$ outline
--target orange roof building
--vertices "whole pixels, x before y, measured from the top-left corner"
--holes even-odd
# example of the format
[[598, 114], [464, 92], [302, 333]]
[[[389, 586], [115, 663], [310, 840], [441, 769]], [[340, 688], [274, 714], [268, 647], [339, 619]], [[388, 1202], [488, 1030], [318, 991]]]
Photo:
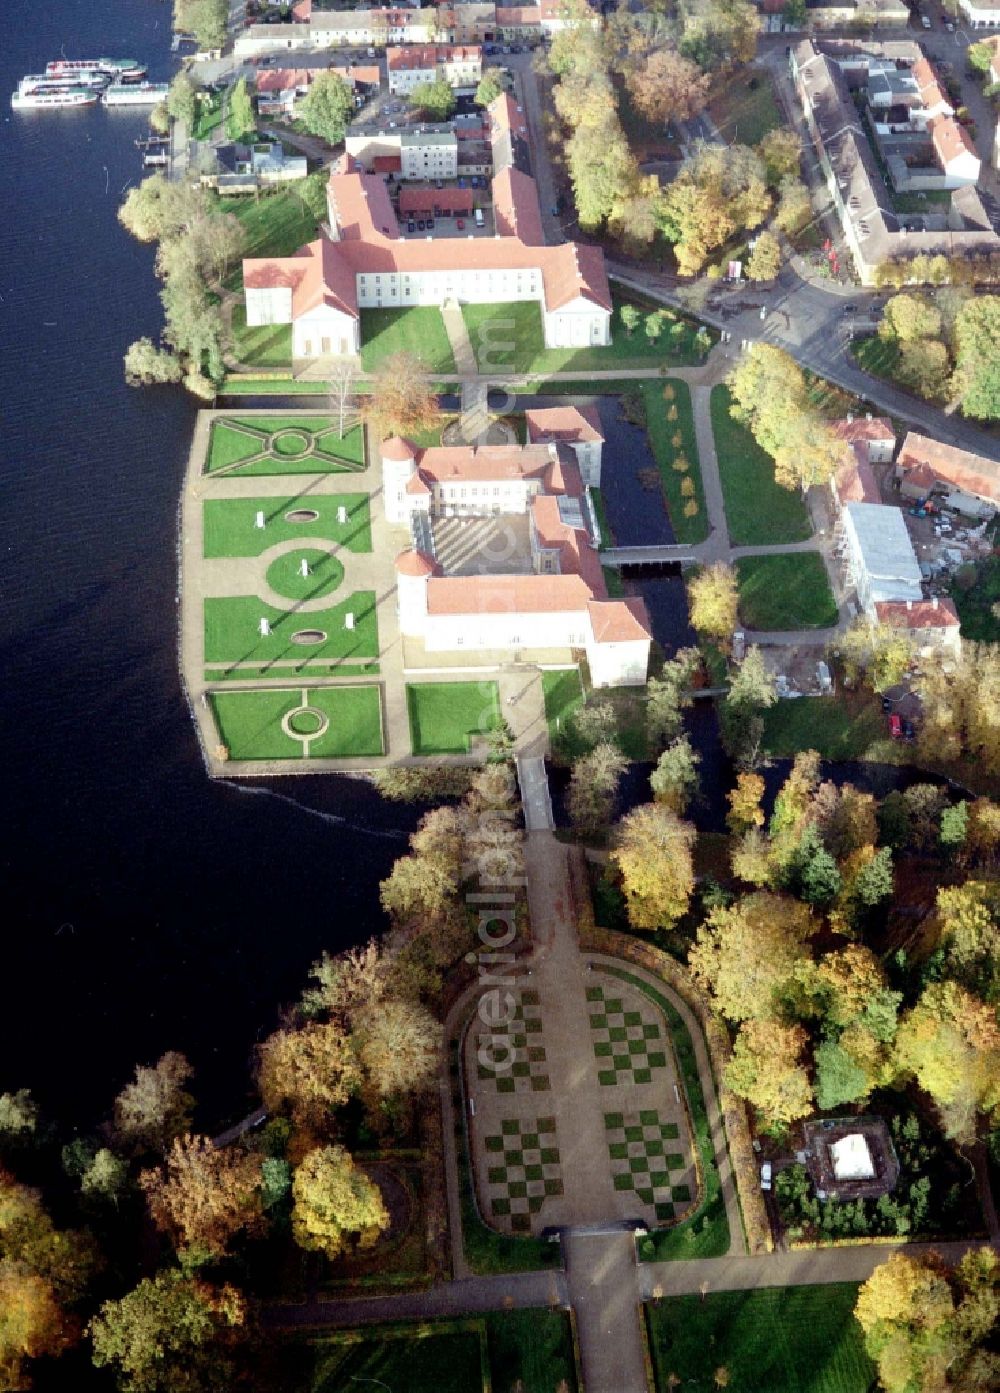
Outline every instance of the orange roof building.
[[915, 497], [933, 492], [945, 495], [959, 511], [982, 517], [992, 516], [1000, 507], [1000, 462], [946, 444], [911, 431], [904, 439], [896, 464], [896, 476], [905, 495]]
[[[396, 436], [382, 445], [383, 494], [387, 522], [410, 531], [412, 545], [396, 558], [400, 627], [405, 636], [422, 640], [427, 651], [586, 650], [594, 685], [642, 684], [646, 681], [651, 632], [643, 600], [610, 600], [595, 542], [596, 525], [581, 473], [569, 445], [561, 443], [418, 448]], [[499, 515], [526, 515], [530, 554], [521, 573], [444, 574], [434, 555], [436, 530], [450, 518], [493, 517]]]
[[444, 239], [403, 237], [383, 178], [358, 172], [347, 156], [332, 171], [328, 185], [329, 237], [321, 237], [289, 257], [246, 259], [243, 266], [248, 325], [292, 323], [292, 358], [307, 359], [360, 352], [360, 310], [364, 308], [405, 308], [412, 305], [442, 305], [449, 301], [483, 303], [534, 300], [541, 305], [545, 347], [564, 348], [610, 345], [611, 298], [601, 249], [569, 243], [549, 247], [526, 239], [540, 236], [534, 182], [505, 178], [501, 197], [508, 199], [505, 227], [498, 228], [499, 235]]
[[524, 412], [528, 439], [532, 443], [558, 443], [569, 446], [573, 450], [585, 484], [595, 487], [600, 487], [603, 447], [605, 438], [598, 408], [592, 405], [532, 409]]

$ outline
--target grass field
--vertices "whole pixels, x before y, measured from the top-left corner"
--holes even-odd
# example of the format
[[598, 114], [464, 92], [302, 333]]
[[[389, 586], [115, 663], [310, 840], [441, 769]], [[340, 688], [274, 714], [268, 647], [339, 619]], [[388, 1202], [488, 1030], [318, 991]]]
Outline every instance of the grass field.
[[869, 696], [845, 692], [831, 697], [804, 697], [791, 700], [780, 700], [764, 713], [764, 748], [769, 754], [789, 757], [804, 749], [816, 749], [825, 759], [840, 760], [872, 757], [878, 742], [889, 743], [885, 720], [877, 701]]
[[[284, 598], [301, 601], [322, 598], [332, 593], [343, 583], [344, 567], [332, 552], [311, 548], [300, 548], [277, 557], [267, 569], [266, 580], [271, 589]], [[302, 574], [302, 562], [306, 564], [306, 574]]]
[[[629, 338], [620, 318], [623, 301], [615, 295], [612, 322], [612, 342], [609, 346], [559, 349], [547, 349], [544, 344], [541, 307], [534, 301], [463, 305], [462, 310], [481, 371], [523, 371], [535, 374], [582, 370], [615, 371], [621, 369], [688, 365], [701, 361], [694, 343], [695, 328], [672, 310], [662, 311], [668, 320], [658, 341], [654, 343], [646, 336], [642, 321]], [[644, 309], [663, 309], [649, 304]]]
[[951, 595], [960, 616], [962, 638], [978, 642], [1000, 643], [1000, 558], [994, 556], [976, 565], [976, 582], [973, 588], [964, 591], [956, 584], [952, 585]]
[[850, 352], [858, 366], [870, 375], [889, 381], [896, 381], [896, 372], [899, 361], [899, 349], [894, 342], [881, 339], [877, 334], [872, 336], [853, 340], [850, 345]]
[[577, 1382], [569, 1317], [565, 1312], [557, 1310], [527, 1309], [492, 1312], [485, 1317], [489, 1360], [494, 1393], [519, 1387], [534, 1393], [576, 1393]]
[[681, 1017], [670, 1001], [645, 981], [621, 969], [609, 969], [605, 975], [627, 981], [660, 1007], [669, 1028], [671, 1042], [688, 1103], [702, 1185], [701, 1204], [686, 1220], [667, 1229], [656, 1230], [639, 1241], [639, 1255], [644, 1260], [680, 1260], [723, 1256], [730, 1247], [730, 1231], [723, 1200], [713, 1144], [691, 1036]]
[[439, 683], [407, 685], [406, 691], [413, 754], [469, 753], [471, 739], [497, 727], [500, 721], [499, 692], [496, 682]]
[[[375, 685], [285, 690], [277, 689], [212, 693], [210, 699], [221, 739], [233, 760], [260, 759], [296, 759], [305, 756], [327, 758], [382, 755], [383, 749], [380, 691]], [[324, 733], [311, 735], [321, 724], [320, 719], [310, 720], [308, 712], [293, 720], [294, 727], [311, 737], [307, 744], [288, 735], [282, 727], [282, 718], [302, 707], [304, 698], [309, 709], [325, 716], [329, 723]]]
[[[368, 494], [347, 493], [334, 495], [307, 494], [279, 497], [210, 499], [204, 503], [204, 556], [208, 558], [256, 556], [278, 543], [301, 538], [310, 541], [321, 539], [338, 543], [356, 553], [366, 553], [372, 550]], [[288, 521], [288, 515], [298, 511], [317, 513], [317, 518], [299, 522]], [[338, 522], [338, 509], [347, 508], [347, 523]], [[264, 528], [256, 526], [257, 512], [264, 512]]]
[[362, 366], [365, 372], [372, 372], [383, 358], [398, 352], [408, 352], [419, 358], [427, 372], [453, 373], [457, 371], [451, 347], [440, 310], [432, 306], [401, 309], [370, 309], [361, 311]]
[[[669, 378], [667, 382], [642, 382], [641, 390], [645, 408], [647, 432], [652, 451], [658, 465], [670, 520], [677, 542], [694, 543], [704, 540], [708, 533], [708, 524], [697, 444], [687, 382]], [[687, 477], [695, 484], [693, 498], [699, 510], [689, 517], [684, 511], [689, 500], [682, 494], [682, 481]], [[673, 462], [682, 453], [690, 466], [685, 474], [673, 469]], [[673, 392], [673, 398], [668, 402], [662, 394], [668, 386]], [[672, 421], [668, 419], [671, 406], [677, 409], [677, 418]], [[682, 439], [676, 448], [672, 442], [678, 434]]]
[[[248, 257], [287, 256], [318, 236], [320, 220], [326, 215], [326, 171], [320, 171], [279, 191], [258, 197], [221, 198], [218, 205], [220, 212], [233, 213], [243, 225], [247, 239], [243, 256]], [[225, 280], [228, 289], [242, 286], [242, 268], [238, 265]]]
[[805, 552], [743, 557], [735, 561], [739, 587], [739, 611], [742, 624], [748, 629], [778, 631], [830, 627], [837, 623], [837, 607], [822, 558], [817, 552]]
[[341, 439], [336, 423], [330, 416], [242, 417], [217, 418], [212, 424], [205, 467], [207, 474], [226, 470], [244, 476], [267, 476], [296, 473], [360, 472], [365, 466], [363, 430], [358, 426], [348, 430]]
[[584, 698], [579, 670], [575, 668], [566, 670], [542, 672], [541, 676], [546, 719], [551, 742], [557, 738], [560, 728], [582, 703]]
[[808, 512], [800, 493], [781, 488], [775, 481], [773, 460], [756, 442], [750, 432], [730, 416], [731, 395], [725, 386], [719, 385], [711, 392], [711, 412], [713, 432], [723, 491], [728, 531], [733, 545], [761, 545], [807, 540], [812, 531]]
[[[292, 661], [307, 658], [338, 659], [355, 663], [378, 658], [378, 638], [374, 591], [359, 591], [327, 610], [306, 612], [278, 610], [255, 597], [208, 598], [204, 601], [205, 663], [262, 663], [272, 660]], [[325, 636], [319, 643], [297, 644], [291, 636], [303, 630], [321, 631]], [[260, 633], [261, 617], [268, 619], [270, 633], [265, 636]], [[350, 611], [354, 616], [355, 627], [351, 630], [345, 627], [345, 617]]]
[[252, 327], [247, 325], [245, 304], [239, 302], [234, 305], [232, 316], [233, 350], [237, 362], [254, 367], [267, 369], [290, 366], [292, 357], [292, 324], [275, 324]]
[[853, 1283], [713, 1294], [682, 1296], [645, 1309], [658, 1393], [667, 1393], [671, 1373], [680, 1381], [679, 1387], [709, 1390], [716, 1386], [715, 1371], [724, 1367], [729, 1373], [728, 1387], [736, 1393], [849, 1393], [873, 1393], [878, 1386], [874, 1367], [865, 1352], [861, 1330], [852, 1316], [858, 1288]]
[[718, 128], [724, 142], [755, 145], [771, 130], [783, 124], [781, 115], [774, 98], [769, 78], [756, 68], [751, 68], [735, 75], [727, 73], [724, 86], [713, 97], [709, 105], [709, 113]]
[[409, 1393], [482, 1393], [488, 1373], [488, 1357], [482, 1324], [470, 1320], [425, 1325], [384, 1327], [344, 1332], [313, 1341], [314, 1358], [311, 1376], [301, 1393], [353, 1393], [365, 1389], [405, 1390]]

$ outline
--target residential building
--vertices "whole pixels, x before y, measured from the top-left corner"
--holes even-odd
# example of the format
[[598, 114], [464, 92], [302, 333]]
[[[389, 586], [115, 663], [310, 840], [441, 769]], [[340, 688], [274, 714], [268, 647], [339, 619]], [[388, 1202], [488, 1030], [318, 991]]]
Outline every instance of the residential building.
[[356, 123], [349, 128], [345, 140], [345, 152], [363, 171], [394, 175], [404, 180], [452, 180], [458, 176], [458, 138], [449, 123], [392, 124], [385, 122], [371, 123]]
[[843, 419], [832, 423], [832, 430], [856, 451], [867, 464], [886, 463], [891, 462], [896, 444], [895, 431], [890, 419], [867, 414], [862, 417], [850, 414]]
[[229, 143], [216, 147], [206, 145], [197, 152], [195, 167], [202, 185], [230, 193], [252, 192], [262, 187], [305, 179], [309, 170], [306, 156], [286, 154], [280, 143], [263, 142], [251, 146], [235, 143]]
[[496, 172], [511, 166], [526, 175], [532, 175], [528, 125], [524, 111], [511, 94], [505, 93], [494, 100], [487, 110], [489, 137]]
[[978, 30], [1000, 30], [1000, 0], [959, 0], [959, 7], [969, 27]]
[[583, 482], [587, 487], [600, 487], [603, 447], [605, 438], [598, 408], [592, 405], [529, 409], [524, 412], [528, 441], [532, 444], [558, 443], [570, 447], [574, 452]]
[[406, 47], [389, 47], [386, 54], [389, 91], [394, 94], [411, 92], [416, 86], [443, 78], [452, 88], [474, 90], [482, 76], [482, 48], [478, 45], [411, 45]]
[[[640, 685], [646, 682], [651, 633], [643, 600], [610, 600], [587, 518], [589, 513], [582, 476], [571, 448], [564, 444], [419, 448], [395, 436], [381, 445], [386, 516], [390, 524], [409, 528], [411, 544], [396, 560], [400, 628], [404, 636], [421, 640], [427, 652], [514, 651], [527, 658], [533, 650], [585, 649], [594, 686]], [[434, 554], [434, 522], [448, 517], [488, 517], [517, 514], [527, 518], [529, 550], [524, 573], [446, 575]]]
[[864, 502], [847, 502], [841, 514], [848, 566], [862, 609], [874, 620], [876, 603], [884, 601], [921, 601], [923, 597], [920, 571], [901, 509]]
[[991, 518], [1000, 508], [1000, 462], [958, 448], [911, 431], [904, 439], [896, 464], [895, 476], [905, 497], [920, 498], [933, 494], [944, 504], [970, 516], [980, 518]]
[[360, 349], [360, 310], [364, 308], [535, 300], [540, 304], [546, 347], [604, 346], [610, 344], [611, 299], [601, 249], [569, 243], [553, 246], [531, 245], [517, 235], [440, 240], [402, 238], [384, 179], [360, 172], [346, 155], [331, 174], [328, 186], [329, 237], [321, 237], [289, 257], [244, 260], [244, 280], [248, 325], [292, 323], [293, 357], [306, 360], [330, 354], [357, 354]]
[[956, 649], [960, 643], [960, 619], [952, 599], [934, 597], [918, 601], [880, 601], [875, 604], [875, 621], [893, 628], [906, 631], [913, 641], [917, 651], [921, 656], [940, 648]]
[[378, 65], [354, 65], [341, 68], [324, 66], [262, 69], [256, 73], [255, 84], [258, 111], [260, 115], [294, 117], [299, 103], [306, 94], [317, 74], [332, 70], [352, 84], [357, 97], [365, 98], [380, 87], [381, 76]]
[[[861, 49], [852, 41], [800, 41], [789, 54], [790, 70], [805, 122], [861, 282], [873, 285], [877, 269], [888, 261], [922, 255], [973, 258], [1000, 250], [1000, 241], [974, 183], [979, 163], [963, 129], [942, 108], [939, 87], [918, 64], [922, 54], [918, 45], [907, 42], [871, 43]], [[917, 213], [900, 213], [876, 157], [876, 145], [897, 191], [955, 190], [946, 208]], [[931, 107], [904, 102], [894, 107], [874, 107], [866, 101], [870, 77], [899, 90], [889, 94], [930, 100]], [[888, 83], [886, 60], [901, 74], [895, 83]], [[857, 107], [852, 92], [864, 93], [866, 116]], [[883, 119], [895, 111], [898, 119]]]

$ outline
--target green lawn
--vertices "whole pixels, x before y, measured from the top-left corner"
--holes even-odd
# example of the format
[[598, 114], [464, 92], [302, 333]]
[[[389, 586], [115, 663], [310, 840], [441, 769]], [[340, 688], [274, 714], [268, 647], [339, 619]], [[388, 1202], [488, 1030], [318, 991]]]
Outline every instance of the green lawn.
[[871, 375], [889, 381], [894, 381], [899, 359], [899, 350], [895, 342], [884, 340], [877, 335], [853, 340], [850, 346], [851, 353], [860, 368]]
[[[204, 554], [206, 558], [254, 557], [278, 543], [297, 539], [334, 541], [358, 554], [372, 551], [368, 495], [359, 492], [333, 495], [304, 494], [278, 497], [212, 499], [204, 503]], [[311, 512], [319, 516], [302, 522], [288, 521], [288, 514]], [[338, 522], [338, 509], [347, 508], [347, 523]], [[264, 513], [264, 528], [257, 528], [256, 522], [259, 511]]]
[[[326, 215], [326, 187], [328, 176], [326, 171], [319, 171], [292, 185], [259, 197], [223, 198], [218, 203], [220, 211], [235, 214], [242, 224], [247, 238], [244, 257], [288, 256], [319, 235], [319, 223]], [[237, 266], [226, 280], [227, 288], [239, 288], [242, 284], [242, 268]]]
[[292, 355], [292, 324], [267, 325], [254, 327], [247, 327], [245, 305], [240, 302], [233, 306], [232, 318], [233, 346], [236, 359], [240, 363], [259, 368], [290, 367]]
[[577, 1383], [569, 1316], [562, 1310], [527, 1309], [491, 1312], [485, 1317], [490, 1368], [494, 1393], [519, 1387], [534, 1393], [576, 1393]]
[[614, 535], [607, 517], [606, 506], [602, 491], [599, 487], [591, 486], [590, 493], [600, 533], [600, 546], [605, 548], [614, 546]]
[[[266, 580], [271, 589], [283, 597], [294, 600], [310, 600], [320, 598], [330, 594], [340, 586], [344, 577], [344, 566], [331, 552], [312, 548], [302, 548], [284, 553], [275, 559], [267, 569]], [[305, 562], [306, 572], [302, 573], [302, 563]]]
[[799, 698], [779, 701], [765, 712], [763, 748], [771, 755], [789, 757], [804, 749], [815, 749], [825, 758], [833, 760], [857, 759], [871, 756], [876, 742], [888, 742], [885, 720], [876, 699], [855, 693], [843, 693], [836, 696]]
[[730, 416], [731, 396], [727, 387], [719, 385], [711, 392], [711, 413], [713, 432], [724, 497], [728, 530], [733, 545], [759, 545], [807, 540], [812, 531], [809, 515], [800, 493], [782, 488], [775, 482], [773, 460], [756, 442], [750, 432]]
[[976, 582], [972, 589], [964, 590], [957, 584], [952, 585], [951, 596], [959, 612], [962, 637], [970, 641], [1000, 643], [1000, 557], [995, 556], [976, 564]]
[[221, 95], [214, 97], [202, 92], [198, 105], [198, 114], [191, 132], [192, 138], [197, 141], [205, 141], [221, 123], [223, 119], [223, 103]]
[[[378, 636], [374, 591], [357, 591], [337, 605], [322, 611], [279, 610], [254, 597], [207, 598], [204, 602], [205, 662], [231, 665], [242, 662], [261, 664], [273, 660], [295, 661], [309, 658], [338, 659], [355, 663], [378, 658]], [[294, 633], [308, 630], [322, 631], [325, 637], [317, 643], [301, 644], [293, 641]], [[260, 633], [260, 618], [268, 619], [271, 632], [265, 636]], [[354, 630], [345, 627], [345, 615], [354, 614]]]
[[[221, 739], [233, 760], [260, 759], [297, 759], [308, 753], [309, 757], [337, 758], [381, 755], [383, 750], [380, 690], [374, 685], [285, 690], [277, 689], [212, 693], [210, 699]], [[294, 725], [305, 735], [323, 727], [319, 718], [311, 718], [311, 711], [321, 713], [329, 723], [325, 731], [305, 743], [290, 736], [282, 727], [282, 718], [303, 706], [303, 694], [309, 710], [294, 720]]]
[[361, 311], [362, 366], [365, 372], [372, 372], [383, 359], [392, 354], [404, 351], [419, 357], [427, 372], [453, 373], [457, 371], [451, 347], [440, 309], [431, 306], [400, 309], [370, 309]]
[[742, 625], [751, 630], [794, 630], [831, 627], [837, 623], [837, 607], [822, 558], [817, 552], [767, 555], [740, 558], [735, 562], [739, 586], [739, 612]]
[[703, 1186], [702, 1200], [697, 1209], [684, 1221], [669, 1228], [654, 1231], [639, 1242], [640, 1259], [662, 1261], [717, 1257], [729, 1252], [730, 1234], [706, 1109], [691, 1036], [680, 1015], [670, 1001], [645, 981], [622, 969], [602, 969], [608, 976], [627, 981], [640, 990], [661, 1009], [669, 1028], [671, 1042], [688, 1103]]
[[330, 416], [238, 417], [216, 419], [212, 424], [205, 468], [208, 473], [230, 470], [241, 475], [268, 476], [297, 473], [359, 472], [365, 467], [364, 432], [358, 425], [347, 431], [341, 439], [337, 424]]
[[715, 1387], [715, 1371], [724, 1366], [729, 1372], [728, 1387], [738, 1393], [862, 1393], [873, 1393], [878, 1386], [875, 1370], [864, 1349], [862, 1332], [853, 1315], [858, 1285], [847, 1283], [818, 1286], [806, 1286], [674, 1297], [645, 1309], [658, 1393], [667, 1393], [671, 1373], [680, 1380], [679, 1387], [709, 1390]]
[[386, 1388], [398, 1393], [483, 1393], [489, 1363], [482, 1323], [472, 1321], [429, 1323], [418, 1326], [370, 1327], [366, 1329], [340, 1332], [312, 1340], [313, 1365], [308, 1382], [295, 1387], [303, 1393], [375, 1393]]
[[890, 200], [893, 210], [898, 213], [920, 213], [924, 212], [939, 213], [950, 206], [952, 194], [950, 190], [930, 190], [916, 193], [890, 193]]
[[[640, 389], [644, 404], [648, 439], [659, 469], [668, 511], [676, 540], [681, 543], [695, 543], [704, 540], [709, 533], [699, 458], [690, 401], [690, 393], [687, 383], [679, 379], [669, 379], [665, 382], [643, 382]], [[698, 511], [689, 517], [684, 511], [689, 501], [681, 491], [684, 478], [688, 478], [695, 484], [693, 498]], [[673, 469], [673, 461], [682, 454], [690, 465], [685, 474]], [[674, 395], [669, 401], [664, 398], [664, 390], [670, 388]], [[676, 420], [668, 419], [671, 408], [677, 408]], [[681, 438], [678, 447], [673, 442], [678, 434]]]
[[480, 683], [468, 682], [421, 684], [407, 685], [406, 691], [413, 753], [423, 755], [449, 753], [465, 754], [469, 752], [471, 739], [496, 728], [500, 722], [499, 693], [497, 683], [489, 681]]
[[[606, 347], [545, 349], [540, 305], [534, 301], [462, 305], [462, 312], [482, 371], [543, 373], [582, 370], [614, 371], [621, 369], [689, 365], [701, 360], [693, 342], [696, 328], [676, 312], [651, 303], [640, 307], [644, 310], [660, 309], [668, 321], [658, 341], [653, 343], [645, 333], [641, 322], [629, 338], [620, 317], [623, 300], [613, 296], [612, 344]], [[675, 335], [670, 334], [673, 325], [680, 326]]]
[[556, 740], [561, 727], [577, 708], [583, 703], [584, 697], [579, 670], [575, 668], [559, 671], [548, 671], [541, 674], [545, 713], [549, 731], [550, 741]]
[[298, 379], [282, 377], [254, 377], [235, 374], [227, 374], [220, 390], [221, 394], [237, 396], [242, 395], [256, 396], [261, 395], [271, 395], [284, 396], [292, 394], [310, 396], [329, 395], [328, 384], [318, 380]]
[[785, 123], [775, 101], [769, 78], [757, 68], [749, 68], [736, 75], [727, 73], [724, 88], [716, 93], [709, 105], [709, 113], [725, 142], [752, 145], [756, 144], [771, 130]]

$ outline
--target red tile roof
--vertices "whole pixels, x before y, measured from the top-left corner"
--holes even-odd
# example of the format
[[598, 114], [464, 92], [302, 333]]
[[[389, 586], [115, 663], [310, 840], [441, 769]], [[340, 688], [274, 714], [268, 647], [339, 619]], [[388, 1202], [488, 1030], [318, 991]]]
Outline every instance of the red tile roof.
[[439, 208], [442, 212], [461, 215], [472, 211], [475, 191], [470, 189], [448, 188], [439, 190], [429, 186], [406, 184], [400, 189], [398, 206], [400, 214], [430, 212]]
[[306, 23], [310, 20], [312, 13], [312, 0], [296, 0], [291, 9], [292, 21]]
[[596, 642], [624, 642], [650, 639], [652, 634], [644, 601], [639, 597], [616, 600], [591, 600], [588, 608]]
[[988, 499], [1000, 506], [1000, 463], [910, 431], [904, 440], [897, 462], [899, 468], [909, 473], [914, 482], [943, 482], [974, 495]]
[[447, 615], [489, 613], [533, 613], [585, 611], [592, 598], [590, 589], [580, 577], [575, 575], [505, 575], [432, 578], [427, 587], [428, 613], [432, 615]]
[[895, 444], [895, 431], [890, 420], [886, 418], [865, 416], [838, 420], [831, 423], [831, 428], [840, 439], [852, 444], [856, 442], [881, 442], [890, 440]]
[[880, 601], [875, 604], [876, 615], [879, 621], [892, 627], [909, 629], [954, 628], [960, 626], [960, 619], [953, 602], [947, 598], [911, 602], [899, 601]]
[[487, 109], [491, 131], [494, 138], [504, 131], [510, 131], [514, 136], [528, 139], [528, 129], [525, 114], [514, 99], [508, 92], [494, 99]]
[[395, 434], [383, 441], [380, 447], [381, 458], [397, 462], [404, 462], [414, 459], [416, 455], [415, 449], [411, 443]]
[[271, 69], [258, 72], [256, 76], [256, 89], [259, 94], [274, 92], [282, 92], [295, 88], [307, 88], [312, 81], [317, 69]]
[[851, 502], [881, 503], [881, 495], [873, 472], [869, 463], [852, 451], [852, 459], [835, 472], [836, 493], [842, 505]]
[[606, 585], [600, 560], [585, 529], [578, 529], [565, 522], [560, 515], [558, 496], [540, 495], [532, 499], [531, 514], [540, 548], [559, 551], [560, 573], [576, 575], [585, 580], [592, 594], [606, 595]]
[[389, 71], [413, 69], [434, 69], [447, 63], [468, 62], [481, 62], [482, 50], [480, 45], [434, 45], [408, 45], [404, 47], [387, 47], [387, 62]]
[[496, 23], [500, 26], [521, 26], [540, 25], [541, 19], [541, 10], [539, 6], [523, 7], [498, 7], [496, 11]]
[[492, 181], [492, 190], [496, 231], [499, 235], [517, 237], [523, 243], [533, 246], [543, 246], [545, 241], [537, 188], [535, 180], [514, 167], [508, 167], [496, 175]]
[[324, 237], [301, 248], [292, 257], [276, 259], [245, 259], [243, 263], [244, 285], [248, 290], [290, 286], [292, 290], [292, 313], [294, 319], [323, 303], [357, 319], [358, 315], [355, 278], [336, 253], [334, 244]]
[[376, 174], [393, 174], [401, 171], [402, 164], [400, 155], [375, 155], [373, 159], [373, 168]]
[[598, 409], [593, 405], [530, 409], [524, 412], [528, 438], [533, 443], [545, 443], [555, 441], [567, 444], [594, 441], [603, 442], [605, 438]]
[[928, 125], [934, 147], [942, 164], [946, 168], [950, 163], [963, 154], [970, 154], [978, 160], [976, 149], [967, 132], [953, 117], [942, 116], [931, 119]]
[[[578, 470], [564, 461], [558, 483], [549, 472], [556, 458], [548, 445], [514, 445], [488, 446], [453, 446], [429, 447], [418, 452], [419, 470], [433, 483], [458, 482], [482, 482], [539, 479], [549, 491], [579, 493], [582, 489]], [[567, 479], [577, 485], [575, 489], [565, 487]]]

